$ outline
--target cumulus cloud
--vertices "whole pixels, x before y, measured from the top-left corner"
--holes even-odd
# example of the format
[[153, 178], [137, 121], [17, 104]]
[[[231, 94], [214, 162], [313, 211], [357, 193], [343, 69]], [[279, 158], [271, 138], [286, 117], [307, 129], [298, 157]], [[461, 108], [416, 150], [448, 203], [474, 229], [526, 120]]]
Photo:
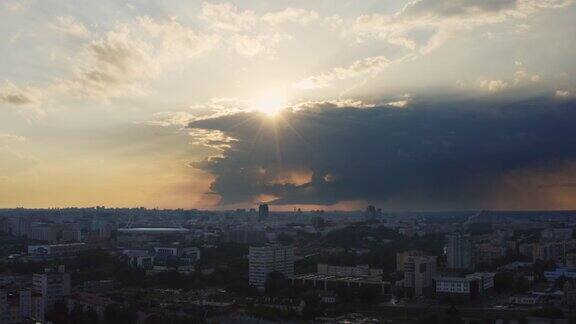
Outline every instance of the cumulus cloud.
[[27, 139], [23, 136], [6, 133], [0, 133], [0, 143], [19, 142], [25, 142], [26, 140]]
[[[421, 53], [426, 54], [438, 47], [454, 34], [466, 30], [482, 25], [500, 23], [510, 19], [524, 19], [541, 10], [563, 8], [571, 4], [573, 0], [508, 0], [496, 1], [474, 0], [415, 0], [410, 2], [401, 10], [393, 14], [368, 14], [359, 16], [353, 26], [353, 34], [359, 37], [373, 37], [386, 40], [390, 43], [400, 45], [411, 50], [419, 49]], [[413, 37], [414, 32], [425, 30], [431, 35], [427, 38], [421, 39]]]
[[373, 76], [377, 74], [387, 67], [392, 62], [383, 56], [376, 56], [374, 57], [370, 57], [355, 61], [349, 67], [337, 67], [328, 72], [315, 76], [309, 77], [296, 83], [294, 86], [300, 89], [308, 89], [323, 88], [329, 86], [333, 83], [340, 80], [345, 80], [360, 77]]
[[285, 10], [276, 12], [271, 12], [264, 14], [261, 18], [263, 21], [271, 25], [279, 25], [291, 22], [306, 25], [320, 18], [319, 14], [314, 11], [297, 8], [286, 8]]
[[202, 7], [201, 18], [212, 26], [213, 28], [227, 31], [238, 32], [251, 29], [258, 21], [258, 16], [253, 11], [247, 10], [239, 10], [237, 7], [230, 3], [213, 3], [203, 2]]
[[256, 38], [244, 35], [235, 35], [234, 38], [234, 45], [235, 49], [239, 54], [247, 56], [253, 56], [259, 53], [264, 50], [264, 46], [260, 40]]
[[17, 86], [10, 82], [6, 81], [3, 85], [0, 85], [0, 103], [3, 103], [15, 106], [26, 107], [34, 107], [40, 105], [40, 91], [34, 88], [29, 87], [21, 88]]
[[59, 16], [53, 24], [51, 24], [51, 28], [60, 33], [64, 35], [76, 38], [88, 38], [92, 35], [85, 26], [80, 22], [76, 20], [76, 18], [69, 16]]
[[182, 55], [189, 58], [193, 58], [211, 51], [219, 47], [221, 40], [218, 35], [210, 34], [203, 34], [183, 25], [179, 22], [175, 20], [165, 21], [158, 21], [146, 16], [137, 18], [137, 27], [142, 27], [148, 34], [154, 38], [159, 38], [163, 46], [163, 49], [173, 55]]
[[508, 89], [509, 85], [508, 83], [502, 80], [484, 80], [480, 82], [480, 87], [485, 90], [492, 93], [496, 93], [501, 92], [507, 89]]
[[296, 111], [313, 111], [326, 109], [337, 108], [357, 108], [361, 109], [368, 108], [372, 108], [376, 106], [375, 104], [366, 102], [361, 100], [349, 99], [340, 99], [338, 100], [314, 101], [310, 101], [298, 103], [294, 105], [291, 108]]
[[187, 60], [197, 58], [218, 48], [221, 43], [221, 39], [218, 35], [201, 33], [174, 20], [161, 21], [145, 16], [141, 16], [128, 23], [119, 25], [101, 35], [92, 35], [92, 39], [86, 42], [76, 60], [72, 63], [73, 77], [63, 80], [55, 89], [62, 91], [68, 91], [78, 95], [101, 100], [107, 100], [114, 97], [146, 93], [145, 83], [155, 78], [168, 67], [173, 67]]
[[[235, 139], [220, 155], [193, 165], [213, 174], [216, 178], [210, 189], [222, 197], [222, 204], [249, 202], [261, 195], [278, 197], [276, 204], [334, 204], [340, 201], [359, 200], [382, 203], [391, 208], [488, 208], [507, 195], [522, 193], [539, 189], [518, 186], [510, 182], [510, 175], [522, 174], [526, 177], [532, 175], [531, 171], [543, 167], [553, 168], [560, 163], [576, 159], [576, 131], [573, 126], [576, 121], [576, 103], [569, 101], [551, 101], [540, 99], [526, 102], [504, 103], [477, 101], [418, 104], [411, 104], [409, 108], [401, 109], [374, 107], [370, 109], [319, 107], [287, 112], [273, 124], [250, 113], [242, 113], [191, 122], [190, 128], [208, 131], [217, 131]], [[274, 181], [283, 175], [304, 170], [311, 174], [307, 182]], [[544, 197], [535, 199], [542, 202]]]
[[[319, 14], [314, 11], [297, 8], [287, 8], [281, 11], [273, 11], [262, 14], [258, 14], [251, 10], [243, 10], [230, 3], [211, 3], [205, 2], [202, 6], [200, 17], [203, 22], [208, 25], [209, 29], [213, 31], [219, 36], [226, 47], [232, 49], [238, 54], [245, 56], [265, 55], [273, 59], [276, 46], [283, 40], [287, 40], [292, 38], [291, 34], [287, 33], [286, 30], [280, 31], [280, 27], [289, 23], [293, 23], [303, 25], [307, 25], [321, 18]], [[325, 23], [333, 23], [326, 20]]]
[[88, 97], [106, 99], [110, 97], [130, 93], [140, 93], [139, 82], [153, 76], [157, 75], [159, 71], [159, 65], [153, 54], [153, 48], [148, 43], [133, 36], [128, 26], [123, 26], [114, 31], [108, 32], [105, 36], [86, 45], [76, 68], [75, 77], [66, 84], [70, 89]]
[[[195, 129], [191, 129], [189, 133], [192, 139], [192, 144], [199, 145], [214, 149], [221, 152], [231, 149], [233, 143], [237, 142], [237, 140], [231, 137], [227, 136], [224, 132], [216, 130]], [[210, 161], [215, 158], [219, 158], [221, 156], [212, 156], [206, 161]]]
[[404, 108], [408, 106], [409, 102], [409, 100], [400, 100], [396, 101], [388, 102], [387, 105], [394, 107], [400, 108]]

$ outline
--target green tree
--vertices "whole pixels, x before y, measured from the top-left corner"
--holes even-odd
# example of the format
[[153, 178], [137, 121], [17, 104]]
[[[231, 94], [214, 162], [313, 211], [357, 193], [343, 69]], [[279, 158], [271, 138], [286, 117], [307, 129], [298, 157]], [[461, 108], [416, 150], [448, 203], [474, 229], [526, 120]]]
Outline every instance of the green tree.
[[46, 319], [54, 323], [55, 324], [69, 324], [70, 322], [68, 313], [68, 309], [66, 303], [63, 301], [57, 301], [54, 306], [53, 309], [46, 314]]
[[278, 295], [289, 287], [288, 281], [282, 273], [276, 271], [269, 274], [265, 283], [265, 292], [270, 295]]

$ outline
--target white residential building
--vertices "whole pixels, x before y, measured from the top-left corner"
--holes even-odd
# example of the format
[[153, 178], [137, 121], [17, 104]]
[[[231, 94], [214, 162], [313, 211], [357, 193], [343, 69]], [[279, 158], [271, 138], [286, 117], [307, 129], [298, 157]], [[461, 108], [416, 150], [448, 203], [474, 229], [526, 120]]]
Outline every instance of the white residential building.
[[52, 308], [56, 302], [63, 300], [70, 295], [70, 275], [66, 273], [63, 266], [59, 266], [57, 269], [47, 268], [44, 273], [36, 274], [33, 275], [33, 290], [42, 295], [43, 303], [45, 310], [48, 310]]
[[274, 244], [266, 244], [268, 245], [254, 247], [250, 247], [249, 254], [249, 284], [261, 289], [263, 289], [268, 276], [271, 272], [279, 272], [288, 278], [294, 274], [294, 251], [292, 246], [285, 246]]

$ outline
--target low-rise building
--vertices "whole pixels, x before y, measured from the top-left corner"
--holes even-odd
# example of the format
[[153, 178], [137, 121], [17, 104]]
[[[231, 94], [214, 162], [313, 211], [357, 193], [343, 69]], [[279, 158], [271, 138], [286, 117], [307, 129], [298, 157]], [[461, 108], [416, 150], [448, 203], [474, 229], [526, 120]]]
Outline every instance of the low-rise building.
[[128, 264], [132, 266], [137, 268], [150, 269], [154, 266], [154, 256], [147, 250], [124, 250], [122, 253]]
[[558, 268], [553, 271], [545, 271], [544, 273], [544, 277], [549, 281], [554, 281], [561, 277], [569, 278], [572, 279], [576, 279], [576, 270], [571, 269], [563, 267], [559, 267], [561, 268]]
[[541, 299], [540, 296], [531, 294], [521, 294], [519, 295], [514, 295], [509, 297], [509, 302], [510, 304], [526, 306], [534, 306], [539, 304]]
[[302, 286], [327, 291], [335, 291], [340, 288], [361, 288], [373, 289], [384, 295], [390, 293], [391, 285], [389, 281], [383, 281], [382, 276], [381, 269], [372, 269], [361, 266], [362, 271], [357, 271], [360, 269], [352, 270], [357, 267], [340, 267], [328, 266], [324, 264], [318, 264], [316, 273], [299, 274], [291, 277], [290, 279], [293, 285], [297, 287]]
[[475, 273], [462, 277], [441, 277], [435, 278], [435, 292], [437, 297], [440, 298], [450, 297], [459, 300], [472, 300], [477, 299], [484, 295], [488, 294], [494, 285], [494, 273]]
[[94, 248], [92, 245], [84, 243], [70, 243], [68, 244], [56, 244], [36, 245], [32, 245], [28, 246], [28, 254], [36, 256], [44, 256], [42, 255], [51, 256], [56, 256], [73, 255], [83, 251], [89, 250]]

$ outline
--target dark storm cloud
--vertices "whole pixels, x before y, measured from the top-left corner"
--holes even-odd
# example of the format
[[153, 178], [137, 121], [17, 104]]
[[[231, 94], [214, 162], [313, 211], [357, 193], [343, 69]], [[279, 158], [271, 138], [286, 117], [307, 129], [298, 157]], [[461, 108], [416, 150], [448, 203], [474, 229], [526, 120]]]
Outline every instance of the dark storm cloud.
[[[368, 109], [327, 107], [320, 105], [300, 111], [287, 112], [274, 122], [255, 113], [243, 113], [192, 122], [190, 127], [221, 131], [237, 140], [219, 157], [212, 158], [196, 165], [216, 176], [211, 190], [223, 197], [223, 204], [249, 201], [261, 194], [277, 196], [277, 204], [331, 204], [348, 200], [362, 200], [385, 203], [398, 208], [473, 208], [490, 207], [495, 193], [506, 189], [503, 178], [511, 172], [528, 168], [552, 168], [576, 157], [576, 103], [539, 99], [514, 103], [474, 102], [430, 103], [415, 103], [410, 108], [400, 109], [383, 106]], [[299, 171], [310, 170], [313, 177], [307, 183], [299, 184], [278, 180], [282, 174]]]

